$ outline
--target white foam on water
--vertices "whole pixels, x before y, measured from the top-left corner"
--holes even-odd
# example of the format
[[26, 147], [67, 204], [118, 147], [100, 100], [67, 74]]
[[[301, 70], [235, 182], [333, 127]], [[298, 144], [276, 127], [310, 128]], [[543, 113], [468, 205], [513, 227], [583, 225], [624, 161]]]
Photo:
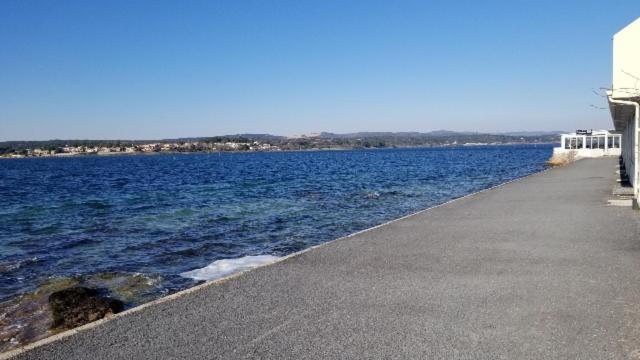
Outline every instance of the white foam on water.
[[223, 259], [215, 261], [205, 267], [181, 273], [180, 276], [197, 280], [204, 280], [208, 281], [217, 279], [228, 276], [235, 273], [251, 269], [277, 261], [281, 257], [270, 255], [260, 255], [256, 256], [248, 256], [232, 259]]

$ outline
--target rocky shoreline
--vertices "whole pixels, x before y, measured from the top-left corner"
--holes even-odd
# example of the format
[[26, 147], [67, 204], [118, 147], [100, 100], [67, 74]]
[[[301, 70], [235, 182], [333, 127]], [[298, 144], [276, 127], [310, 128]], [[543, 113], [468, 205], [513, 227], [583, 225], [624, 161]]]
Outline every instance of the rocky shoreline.
[[152, 300], [156, 298], [150, 291], [160, 284], [161, 278], [151, 278], [140, 274], [116, 273], [100, 273], [81, 277], [63, 278], [53, 278], [44, 282], [34, 291], [0, 304], [0, 352], [8, 351], [68, 329], [71, 329]]

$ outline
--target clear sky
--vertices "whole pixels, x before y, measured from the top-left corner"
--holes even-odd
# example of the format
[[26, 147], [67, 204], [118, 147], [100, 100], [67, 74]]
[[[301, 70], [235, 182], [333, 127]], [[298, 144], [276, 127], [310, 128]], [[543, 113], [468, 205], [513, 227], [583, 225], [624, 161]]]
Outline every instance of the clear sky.
[[593, 94], [591, 90], [611, 85], [611, 36], [640, 15], [640, 0], [593, 1], [581, 0], [428, 1], [134, 1], [51, 1], [1, 0], [0, 5], [0, 140], [71, 138], [159, 138], [248, 133], [296, 134], [314, 132], [468, 130], [478, 131], [571, 130], [578, 128], [610, 128], [609, 113], [589, 106], [605, 106], [604, 99]]

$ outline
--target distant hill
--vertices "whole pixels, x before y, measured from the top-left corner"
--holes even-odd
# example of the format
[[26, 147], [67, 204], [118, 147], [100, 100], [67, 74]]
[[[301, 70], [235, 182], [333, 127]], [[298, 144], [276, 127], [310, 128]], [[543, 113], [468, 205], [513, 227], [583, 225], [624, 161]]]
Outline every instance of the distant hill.
[[[495, 144], [524, 144], [555, 143], [559, 141], [561, 131], [541, 131], [513, 132], [496, 134], [473, 132], [461, 132], [442, 130], [428, 132], [360, 132], [341, 134], [326, 132], [301, 135], [294, 137], [289, 137], [267, 134], [240, 134], [205, 137], [195, 137], [155, 140], [59, 140], [37, 141], [12, 141], [0, 142], [0, 155], [28, 153], [32, 150], [37, 149], [45, 150], [57, 153], [67, 146], [84, 147], [104, 147], [111, 148], [138, 147], [149, 144], [168, 144], [168, 148], [185, 149], [185, 143], [192, 143], [187, 145], [187, 151], [195, 149], [230, 149], [236, 151], [258, 149], [281, 150], [378, 148], [401, 147], [426, 147]], [[254, 142], [263, 145], [253, 146]]]
[[486, 132], [488, 133], [465, 131], [435, 130], [437, 131], [423, 132], [361, 132], [337, 134], [336, 133], [326, 132], [319, 133], [318, 137], [328, 139], [344, 139], [367, 138], [388, 138], [425, 137], [448, 137], [471, 136], [508, 136], [529, 137], [552, 136], [556, 136], [567, 131], [522, 131], [495, 133]]
[[269, 134], [239, 134], [236, 136], [238, 136], [251, 139], [258, 141], [281, 141], [287, 138], [286, 136], [273, 135]]
[[392, 138], [413, 137], [434, 137], [449, 136], [472, 135], [478, 135], [478, 132], [460, 132], [444, 130], [436, 130], [438, 131], [424, 132], [360, 132], [339, 134], [327, 132], [320, 133], [319, 137], [323, 138], [332, 139], [330, 138], [337, 139], [363, 138], [384, 137]]
[[568, 131], [522, 131], [518, 132], [509, 132], [497, 133], [500, 134], [510, 136], [540, 136], [559, 135], [564, 133], [568, 133]]

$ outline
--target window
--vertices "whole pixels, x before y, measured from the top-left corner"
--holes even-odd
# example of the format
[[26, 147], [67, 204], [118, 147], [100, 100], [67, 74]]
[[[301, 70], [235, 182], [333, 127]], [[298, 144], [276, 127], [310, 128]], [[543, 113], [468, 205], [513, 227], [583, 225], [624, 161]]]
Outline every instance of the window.
[[569, 149], [576, 149], [577, 147], [577, 139], [574, 137], [570, 137], [572, 138], [568, 138], [570, 145], [569, 144]]
[[609, 135], [607, 138], [607, 142], [608, 148], [620, 148], [621, 144], [621, 135], [613, 134], [615, 135]]

